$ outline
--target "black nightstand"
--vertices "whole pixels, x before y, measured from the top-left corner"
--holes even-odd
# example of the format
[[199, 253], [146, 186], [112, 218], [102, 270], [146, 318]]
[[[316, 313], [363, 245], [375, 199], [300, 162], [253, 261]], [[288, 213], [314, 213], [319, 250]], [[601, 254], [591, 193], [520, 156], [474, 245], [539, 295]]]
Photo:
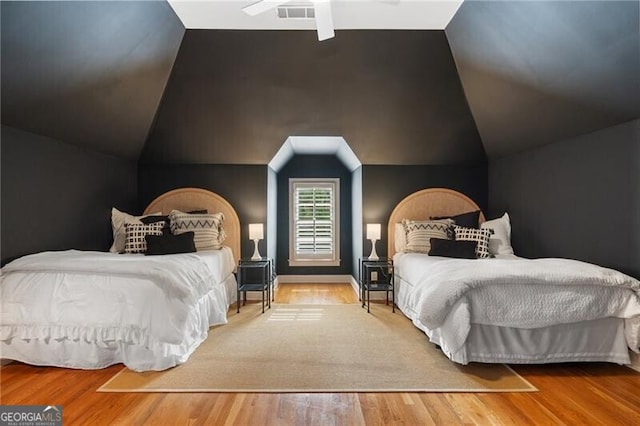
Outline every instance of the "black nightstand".
[[370, 312], [370, 291], [386, 291], [386, 303], [389, 304], [389, 293], [391, 293], [392, 311], [395, 312], [394, 268], [392, 259], [386, 258], [380, 258], [376, 260], [371, 260], [367, 258], [360, 258], [359, 280], [361, 295], [362, 307], [367, 306], [367, 312]]
[[254, 260], [249, 258], [240, 260], [237, 269], [237, 311], [239, 314], [241, 301], [241, 294], [242, 292], [244, 305], [247, 299], [246, 291], [260, 291], [262, 294], [262, 311], [264, 314], [265, 306], [271, 308], [272, 292], [275, 279], [275, 270], [272, 259], [264, 257], [258, 260]]

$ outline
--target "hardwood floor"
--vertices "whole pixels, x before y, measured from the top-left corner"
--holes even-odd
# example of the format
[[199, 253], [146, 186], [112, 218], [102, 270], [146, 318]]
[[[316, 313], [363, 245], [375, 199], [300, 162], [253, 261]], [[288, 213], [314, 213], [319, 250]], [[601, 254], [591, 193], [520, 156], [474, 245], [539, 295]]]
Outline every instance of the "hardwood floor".
[[[516, 371], [538, 388], [539, 392], [517, 393], [364, 393], [305, 394], [127, 393], [96, 393], [96, 389], [123, 367], [119, 365], [96, 371], [87, 371], [27, 366], [18, 362], [0, 367], [0, 403], [4, 405], [62, 405], [64, 425], [137, 425], [141, 424], [164, 425], [192, 424], [203, 425], [444, 425], [464, 424], [537, 425], [543, 424], [564, 425], [640, 425], [640, 374], [622, 366], [606, 364], [564, 364], [541, 366], [512, 366]], [[276, 294], [276, 302], [302, 304], [355, 303], [358, 299], [348, 284], [281, 284]]]

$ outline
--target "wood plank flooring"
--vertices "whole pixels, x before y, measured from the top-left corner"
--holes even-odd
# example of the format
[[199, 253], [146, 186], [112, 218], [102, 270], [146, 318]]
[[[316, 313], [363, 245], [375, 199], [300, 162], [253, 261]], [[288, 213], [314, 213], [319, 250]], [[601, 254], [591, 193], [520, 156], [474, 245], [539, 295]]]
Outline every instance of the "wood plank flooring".
[[[342, 425], [455, 425], [459, 424], [502, 425], [640, 425], [640, 373], [621, 366], [606, 364], [573, 364], [513, 366], [515, 370], [541, 391], [532, 393], [435, 393], [233, 394], [198, 393], [177, 394], [161, 393], [96, 393], [96, 389], [123, 367], [119, 365], [96, 371], [86, 371], [27, 366], [18, 362], [0, 367], [0, 404], [7, 405], [35, 404], [40, 405], [59, 404], [63, 406], [63, 424], [68, 425]], [[354, 303], [358, 300], [349, 284], [281, 284], [276, 294], [276, 303], [309, 304]]]

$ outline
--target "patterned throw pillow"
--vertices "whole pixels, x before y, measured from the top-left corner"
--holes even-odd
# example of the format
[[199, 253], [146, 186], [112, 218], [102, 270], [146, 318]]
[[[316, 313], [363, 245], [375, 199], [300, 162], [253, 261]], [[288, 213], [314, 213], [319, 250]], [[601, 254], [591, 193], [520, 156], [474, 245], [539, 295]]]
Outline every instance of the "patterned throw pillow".
[[216, 250], [221, 248], [226, 235], [222, 226], [224, 220], [224, 216], [222, 212], [211, 214], [192, 214], [186, 213], [176, 210], [172, 210], [169, 215], [171, 223], [171, 232], [177, 235], [191, 231], [194, 231], [194, 241], [197, 251], [208, 250]]
[[[120, 253], [124, 252], [125, 240], [126, 238], [125, 223], [141, 223], [141, 219], [147, 216], [134, 216], [124, 212], [122, 212], [115, 208], [112, 208], [111, 214], [111, 218], [113, 237], [113, 243], [109, 251], [115, 253]], [[159, 215], [162, 213], [158, 212], [152, 215]]]
[[455, 235], [455, 240], [464, 241], [473, 241], [477, 242], [476, 251], [476, 258], [487, 258], [491, 256], [488, 249], [489, 241], [492, 231], [489, 229], [478, 229], [456, 226], [454, 227]]
[[402, 223], [404, 227], [406, 238], [405, 252], [429, 253], [431, 247], [430, 242], [430, 238], [451, 239], [451, 228], [455, 222], [451, 219], [421, 221], [417, 221], [404, 219]]
[[147, 250], [147, 245], [145, 237], [148, 235], [162, 235], [162, 230], [165, 225], [165, 221], [161, 221], [149, 224], [125, 223], [125, 228], [126, 236], [124, 250], [125, 253], [145, 253]]

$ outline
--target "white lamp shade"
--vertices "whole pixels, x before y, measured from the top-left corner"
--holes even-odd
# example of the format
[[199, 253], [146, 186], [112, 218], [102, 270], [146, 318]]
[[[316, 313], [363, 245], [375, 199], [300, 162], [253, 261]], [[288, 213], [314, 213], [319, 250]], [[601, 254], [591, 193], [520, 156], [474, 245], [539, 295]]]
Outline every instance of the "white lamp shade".
[[376, 240], [380, 240], [381, 236], [381, 224], [366, 224], [367, 239]]
[[261, 223], [257, 223], [255, 224], [249, 224], [249, 238], [252, 240], [260, 240], [264, 238], [263, 229], [263, 224]]

